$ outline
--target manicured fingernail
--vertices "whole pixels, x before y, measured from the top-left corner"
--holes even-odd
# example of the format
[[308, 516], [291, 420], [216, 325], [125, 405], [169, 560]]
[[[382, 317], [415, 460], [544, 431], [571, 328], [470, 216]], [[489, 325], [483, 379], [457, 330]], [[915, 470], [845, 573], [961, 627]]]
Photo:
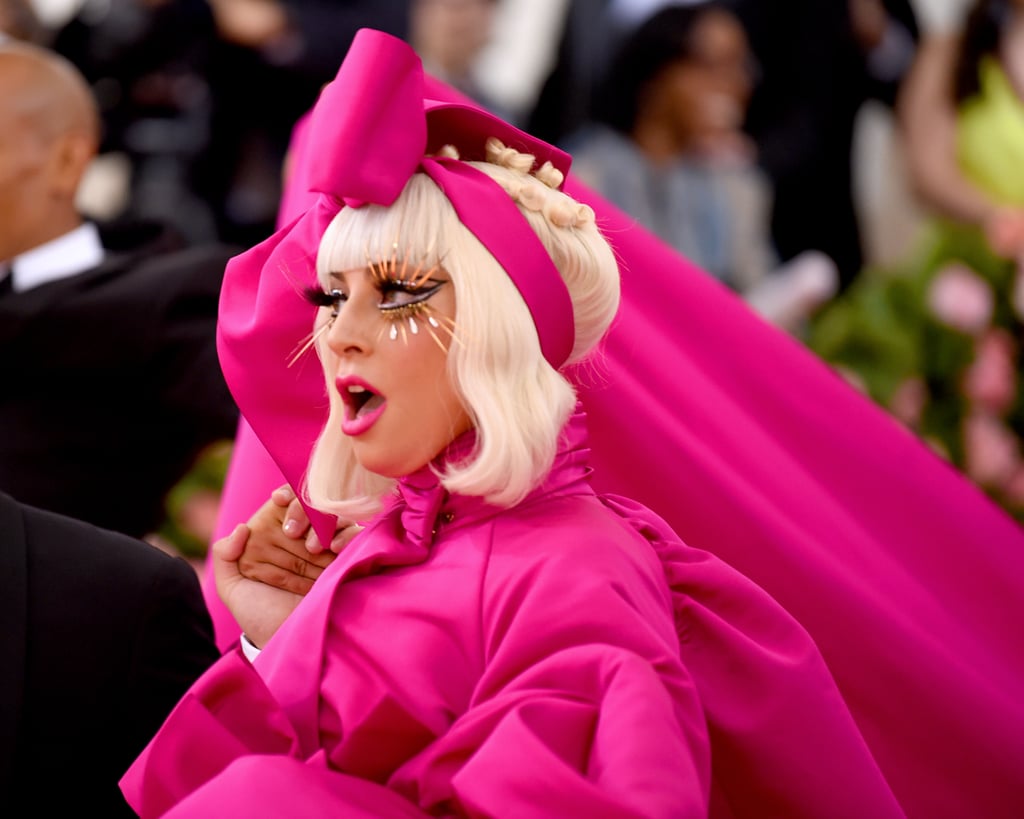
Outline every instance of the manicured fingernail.
[[299, 523], [294, 519], [287, 519], [283, 525], [283, 530], [287, 535], [292, 536], [298, 535], [300, 531]]

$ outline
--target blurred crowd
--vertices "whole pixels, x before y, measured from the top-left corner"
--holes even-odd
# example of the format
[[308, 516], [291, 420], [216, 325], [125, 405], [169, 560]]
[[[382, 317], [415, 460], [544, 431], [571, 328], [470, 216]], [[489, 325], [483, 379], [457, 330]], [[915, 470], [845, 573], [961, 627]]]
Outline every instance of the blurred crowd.
[[[0, 36], [39, 44], [67, 58], [82, 73], [99, 106], [101, 137], [75, 197], [80, 212], [103, 226], [152, 221], [176, 233], [183, 247], [251, 247], [275, 229], [292, 128], [336, 71], [357, 28], [369, 25], [408, 39], [429, 72], [521, 127], [572, 152], [577, 176], [737, 294], [768, 320], [792, 333], [941, 452], [1015, 514], [1024, 514], [1024, 400], [1019, 373], [1024, 284], [1017, 265], [1024, 256], [1024, 103], [1024, 4], [1013, 0], [679, 0], [0, 0]], [[172, 497], [171, 537], [201, 552], [216, 512], [216, 490], [228, 461], [223, 441]]]

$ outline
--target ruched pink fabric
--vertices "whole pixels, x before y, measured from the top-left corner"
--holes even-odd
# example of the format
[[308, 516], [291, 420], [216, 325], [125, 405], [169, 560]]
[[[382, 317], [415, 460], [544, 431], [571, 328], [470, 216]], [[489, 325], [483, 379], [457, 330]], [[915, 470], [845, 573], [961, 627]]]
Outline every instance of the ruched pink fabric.
[[[712, 555], [683, 546], [664, 522], [635, 502], [596, 496], [591, 488], [583, 416], [578, 413], [568, 425], [559, 457], [545, 484], [512, 510], [498, 509], [473, 498], [447, 495], [429, 467], [399, 481], [400, 496], [332, 564], [251, 667], [237, 651], [230, 652], [195, 685], [121, 783], [140, 816], [171, 816], [350, 815], [349, 778], [364, 779], [352, 798], [387, 817], [396, 793], [424, 813], [446, 816], [671, 817], [692, 816], [883, 817], [903, 815], [811, 638], [772, 598]], [[260, 784], [253, 797], [238, 768]], [[471, 441], [463, 438], [447, 457], [457, 457]]]

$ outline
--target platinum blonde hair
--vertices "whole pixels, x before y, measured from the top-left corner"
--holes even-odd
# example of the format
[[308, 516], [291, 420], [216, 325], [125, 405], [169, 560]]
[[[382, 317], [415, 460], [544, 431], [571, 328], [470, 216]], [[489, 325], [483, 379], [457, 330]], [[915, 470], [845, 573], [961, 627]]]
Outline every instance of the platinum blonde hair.
[[[328, 227], [320, 243], [317, 260], [318, 278], [326, 288], [330, 271], [358, 269], [396, 256], [427, 267], [440, 264], [449, 274], [455, 294], [455, 331], [448, 347], [447, 372], [476, 429], [476, 445], [465, 460], [447, 464], [439, 477], [448, 492], [483, 497], [489, 504], [514, 506], [539, 484], [550, 469], [557, 450], [559, 434], [576, 402], [575, 389], [543, 356], [531, 314], [511, 279], [486, 248], [458, 219], [452, 205], [430, 178], [417, 172], [393, 205], [342, 209]], [[619, 274], [614, 254], [595, 224], [593, 211], [557, 189], [562, 175], [548, 163], [531, 175], [534, 157], [509, 149], [493, 138], [488, 143], [487, 162], [469, 162], [506, 190], [548, 252], [566, 284], [573, 306], [576, 340], [566, 365], [581, 361], [596, 347], [615, 315], [619, 302]], [[363, 469], [355, 459], [350, 440], [340, 431], [345, 407], [333, 386], [329, 386], [330, 415], [311, 457], [304, 491], [312, 507], [358, 521], [376, 512], [394, 482]], [[332, 384], [338, 361], [322, 334], [316, 344], [328, 384]]]

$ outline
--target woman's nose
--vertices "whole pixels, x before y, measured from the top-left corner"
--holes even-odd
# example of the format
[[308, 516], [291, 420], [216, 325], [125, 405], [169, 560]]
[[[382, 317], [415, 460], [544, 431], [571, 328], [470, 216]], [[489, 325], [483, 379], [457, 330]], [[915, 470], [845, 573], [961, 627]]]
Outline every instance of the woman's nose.
[[334, 354], [340, 356], [369, 353], [375, 340], [374, 335], [380, 328], [379, 313], [376, 307], [368, 307], [350, 300], [340, 305], [337, 316], [333, 319], [332, 324], [327, 333], [327, 344]]

